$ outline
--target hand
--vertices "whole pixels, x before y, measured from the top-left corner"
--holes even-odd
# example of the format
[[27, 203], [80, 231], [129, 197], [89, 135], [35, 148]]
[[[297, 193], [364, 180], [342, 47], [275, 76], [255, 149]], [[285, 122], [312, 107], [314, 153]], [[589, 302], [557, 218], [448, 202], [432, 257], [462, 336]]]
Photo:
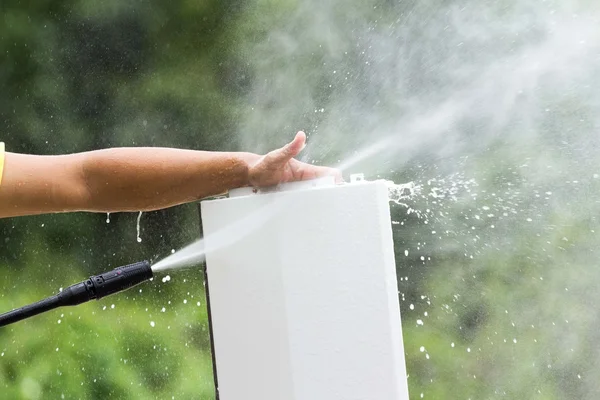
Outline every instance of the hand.
[[249, 184], [255, 187], [264, 187], [276, 185], [280, 183], [313, 179], [326, 176], [334, 176], [337, 183], [343, 181], [341, 172], [337, 169], [317, 166], [301, 162], [293, 158], [305, 147], [306, 137], [305, 132], [298, 132], [293, 141], [278, 149], [274, 150], [263, 156], [258, 156], [250, 157], [247, 161], [249, 165]]

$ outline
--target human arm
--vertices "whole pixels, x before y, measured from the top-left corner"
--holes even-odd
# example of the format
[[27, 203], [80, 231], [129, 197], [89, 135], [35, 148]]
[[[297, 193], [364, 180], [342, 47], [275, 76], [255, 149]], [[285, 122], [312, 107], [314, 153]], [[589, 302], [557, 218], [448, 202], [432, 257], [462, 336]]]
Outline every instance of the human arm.
[[231, 189], [246, 186], [269, 186], [283, 182], [313, 178], [326, 175], [335, 175], [337, 179], [341, 179], [339, 172], [332, 169], [305, 164], [293, 159], [303, 148], [306, 136], [300, 132], [291, 143], [264, 156], [250, 153], [234, 152], [210, 152], [163, 148], [118, 148], [56, 156], [41, 156], [6, 153], [3, 178], [0, 187], [0, 217], [4, 217], [48, 213], [78, 211], [107, 212], [156, 210], [224, 193]]

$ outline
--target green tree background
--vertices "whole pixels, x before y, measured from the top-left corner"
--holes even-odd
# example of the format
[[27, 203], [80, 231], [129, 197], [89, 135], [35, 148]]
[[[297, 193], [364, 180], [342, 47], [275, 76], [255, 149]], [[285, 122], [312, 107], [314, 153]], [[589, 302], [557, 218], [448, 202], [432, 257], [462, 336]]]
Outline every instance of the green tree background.
[[[344, 168], [344, 174], [364, 171], [368, 177], [416, 183], [413, 197], [391, 202], [410, 398], [456, 399], [523, 398], [550, 399], [595, 399], [599, 391], [596, 306], [599, 302], [597, 249], [599, 111], [598, 55], [598, 5], [589, 1], [383, 1], [256, 0], [252, 1], [61, 0], [28, 2], [5, 0], [0, 1], [0, 138], [11, 152], [58, 154], [116, 146], [163, 146], [210, 150], [266, 151], [287, 141], [300, 128], [310, 135], [304, 160], [322, 164], [342, 164], [387, 137], [379, 151]], [[214, 399], [214, 392], [203, 278], [199, 269], [190, 269], [103, 301], [49, 313], [0, 331], [0, 397], [8, 399], [80, 399], [132, 398]], [[159, 259], [199, 237], [197, 206], [192, 204], [142, 215], [140, 244], [136, 240], [136, 214], [61, 214], [0, 220], [0, 310], [7, 310], [34, 301], [91, 274], [142, 259]]]

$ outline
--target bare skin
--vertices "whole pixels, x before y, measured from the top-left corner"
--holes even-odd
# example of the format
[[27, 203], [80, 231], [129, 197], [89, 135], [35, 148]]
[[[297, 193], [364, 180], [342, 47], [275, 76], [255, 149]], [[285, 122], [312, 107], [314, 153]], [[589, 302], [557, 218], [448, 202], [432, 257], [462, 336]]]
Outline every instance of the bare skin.
[[56, 156], [41, 156], [6, 153], [3, 178], [0, 187], [0, 218], [48, 213], [81, 211], [100, 212], [147, 211], [161, 209], [207, 197], [226, 193], [230, 189], [247, 186], [261, 187], [270, 186], [285, 182], [310, 179], [331, 175], [341, 182], [341, 173], [335, 169], [310, 165], [294, 159], [304, 147], [306, 136], [300, 131], [292, 142], [263, 156], [251, 153], [235, 152], [210, 152], [164, 148], [119, 148]]

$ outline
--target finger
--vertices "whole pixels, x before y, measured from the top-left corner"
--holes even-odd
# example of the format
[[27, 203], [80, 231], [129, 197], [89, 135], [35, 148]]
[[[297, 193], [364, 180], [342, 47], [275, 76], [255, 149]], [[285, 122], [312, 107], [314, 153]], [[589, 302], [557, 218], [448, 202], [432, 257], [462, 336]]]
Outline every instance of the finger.
[[298, 131], [293, 141], [288, 144], [289, 148], [289, 150], [293, 155], [293, 157], [297, 156], [304, 148], [306, 145], [306, 134], [302, 131]]
[[329, 176], [333, 176], [335, 180], [336, 183], [342, 183], [344, 182], [342, 174], [340, 170], [334, 168], [326, 167], [320, 167], [317, 171], [316, 176], [317, 174], [317, 177]]
[[341, 171], [337, 169], [331, 169], [331, 173], [335, 178], [335, 182], [339, 184], [344, 182], [343, 176]]
[[270, 161], [277, 164], [284, 164], [299, 154], [301, 150], [305, 147], [306, 140], [306, 136], [304, 132], [300, 131], [296, 135], [293, 141], [281, 148], [273, 151], [269, 155]]
[[339, 169], [327, 167], [317, 166], [307, 164], [293, 160], [290, 164], [291, 169], [295, 180], [305, 180], [319, 178], [329, 176], [333, 176], [336, 183], [344, 183], [342, 173]]

